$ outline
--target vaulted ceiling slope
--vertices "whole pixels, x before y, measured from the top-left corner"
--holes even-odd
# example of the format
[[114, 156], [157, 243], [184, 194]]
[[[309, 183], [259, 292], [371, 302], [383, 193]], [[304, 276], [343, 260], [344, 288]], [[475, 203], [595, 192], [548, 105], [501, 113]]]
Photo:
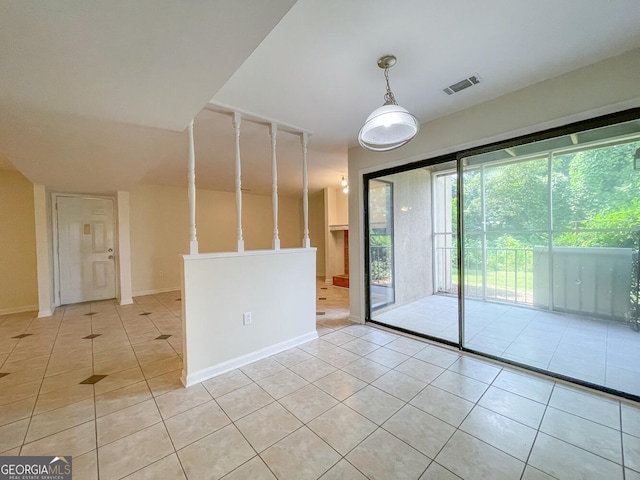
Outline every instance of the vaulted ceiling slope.
[[[357, 131], [368, 114], [383, 102], [384, 78], [375, 61], [387, 52], [398, 56], [398, 64], [389, 72], [395, 97], [423, 123], [640, 47], [640, 11], [637, 0], [586, 1], [582, 0], [487, 0], [479, 3], [466, 0], [297, 0], [197, 0], [179, 3], [173, 0], [60, 0], [45, 2], [34, 0], [4, 0], [0, 2], [0, 168], [10, 162], [33, 181], [61, 190], [96, 192], [128, 189], [141, 182], [184, 186], [187, 142], [183, 129], [195, 115], [198, 186], [220, 190], [233, 190], [233, 130], [229, 116], [202, 109], [210, 100], [311, 131], [309, 147], [310, 190], [338, 184], [346, 168], [347, 149], [356, 145]], [[244, 120], [242, 127], [243, 186], [255, 193], [268, 193], [271, 188], [268, 126]], [[278, 135], [279, 191], [283, 194], [300, 193], [300, 144], [296, 137], [284, 131]], [[481, 78], [480, 84], [449, 97], [442, 89], [475, 73]]]

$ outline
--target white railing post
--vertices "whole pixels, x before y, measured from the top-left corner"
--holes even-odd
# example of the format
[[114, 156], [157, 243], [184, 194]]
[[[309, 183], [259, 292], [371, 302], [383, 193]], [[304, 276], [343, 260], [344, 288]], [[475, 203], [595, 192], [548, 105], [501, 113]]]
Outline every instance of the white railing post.
[[277, 170], [276, 138], [277, 134], [277, 124], [271, 122], [270, 131], [272, 154], [272, 182], [273, 214], [274, 228], [272, 246], [274, 250], [280, 250], [280, 243], [278, 227], [278, 193]]
[[308, 183], [307, 160], [307, 154], [308, 136], [307, 132], [301, 132], [301, 139], [303, 158], [303, 207], [304, 225], [303, 248], [310, 248], [310, 243], [308, 223]]
[[242, 226], [242, 203], [241, 180], [240, 140], [240, 135], [241, 113], [233, 112], [233, 122], [235, 137], [235, 176], [237, 223], [237, 251], [240, 252], [244, 251], [244, 244]]
[[189, 215], [190, 221], [190, 254], [198, 254], [198, 245], [196, 229], [196, 199], [195, 176], [195, 156], [194, 137], [193, 130], [194, 122], [192, 119], [188, 126], [189, 142], [189, 149], [188, 170], [187, 174], [188, 184]]

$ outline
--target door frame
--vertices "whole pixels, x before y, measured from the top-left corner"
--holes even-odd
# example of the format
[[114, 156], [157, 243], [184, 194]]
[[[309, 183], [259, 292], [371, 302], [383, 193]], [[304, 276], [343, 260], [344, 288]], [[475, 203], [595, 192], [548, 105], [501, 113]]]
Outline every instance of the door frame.
[[[388, 325], [378, 320], [372, 319], [372, 313], [370, 280], [369, 229], [369, 180], [377, 180], [381, 177], [406, 172], [417, 169], [455, 162], [457, 167], [459, 160], [455, 153], [450, 153], [431, 158], [417, 161], [364, 173], [362, 177], [363, 183], [363, 233], [362, 238], [364, 265], [364, 276], [363, 280], [364, 286], [364, 306], [365, 322], [381, 325], [405, 333], [455, 347], [461, 349], [459, 341], [452, 341], [427, 334], [413, 331], [402, 327]], [[458, 242], [458, 267], [460, 272], [461, 257], [460, 252], [460, 242]], [[458, 294], [458, 305], [462, 304], [462, 289]], [[394, 297], [395, 295], [395, 283], [394, 285]], [[433, 203], [431, 197], [429, 202]]]
[[[117, 259], [119, 254], [118, 210], [117, 209], [118, 204], [116, 196], [104, 195], [92, 195], [72, 193], [56, 192], [51, 192], [51, 215], [52, 237], [53, 278], [54, 302], [54, 306], [57, 307], [61, 305], [60, 284], [59, 242], [58, 235], [57, 206], [58, 197], [70, 197], [88, 199], [92, 199], [111, 200], [113, 204], [114, 252]], [[116, 260], [114, 264], [115, 299], [120, 298], [120, 280], [119, 264]]]
[[392, 280], [391, 285], [392, 295], [392, 299], [386, 303], [376, 306], [376, 308], [382, 308], [386, 306], [395, 304], [396, 295], [395, 294], [395, 248], [394, 225], [395, 221], [394, 206], [394, 183], [389, 180], [383, 180], [378, 177], [374, 177], [366, 180], [365, 193], [366, 191], [366, 215], [364, 220], [366, 227], [365, 233], [366, 250], [365, 255], [367, 259], [365, 265], [366, 272], [367, 296], [367, 318], [371, 319], [371, 314], [374, 309], [371, 303], [371, 258], [370, 241], [371, 243], [370, 228], [371, 228], [369, 215], [370, 211], [369, 205], [370, 195], [370, 184], [372, 180], [385, 184], [385, 188], [390, 188], [390, 198], [387, 206], [391, 214], [391, 220], [389, 224], [389, 235], [391, 239], [390, 256], [391, 267], [390, 267]]

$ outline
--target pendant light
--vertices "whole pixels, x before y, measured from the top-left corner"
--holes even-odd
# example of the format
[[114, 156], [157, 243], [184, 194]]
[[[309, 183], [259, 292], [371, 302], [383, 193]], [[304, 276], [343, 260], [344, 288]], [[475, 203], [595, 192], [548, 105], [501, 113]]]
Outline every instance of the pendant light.
[[377, 63], [379, 67], [383, 69], [386, 81], [386, 94], [384, 95], [385, 103], [370, 114], [358, 135], [359, 144], [365, 149], [373, 151], [388, 151], [403, 146], [416, 136], [419, 130], [419, 124], [416, 118], [404, 108], [398, 105], [390, 88], [388, 70], [398, 61], [394, 55], [387, 55], [380, 58]]

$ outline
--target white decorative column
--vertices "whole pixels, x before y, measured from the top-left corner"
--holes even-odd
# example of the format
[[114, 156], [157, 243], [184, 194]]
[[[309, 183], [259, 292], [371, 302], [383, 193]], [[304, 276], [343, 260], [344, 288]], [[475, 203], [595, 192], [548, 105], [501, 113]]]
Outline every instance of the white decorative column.
[[118, 266], [119, 282], [119, 305], [125, 305], [133, 304], [132, 291], [131, 261], [130, 234], [130, 196], [128, 191], [118, 191], [116, 196], [117, 212], [117, 224], [118, 252], [116, 256]]
[[42, 184], [33, 184], [34, 201], [36, 264], [38, 296], [38, 318], [53, 316], [55, 309], [55, 295], [53, 285], [53, 274], [52, 267], [53, 263], [52, 254], [49, 247], [49, 224], [47, 214], [50, 208], [47, 203], [47, 196], [46, 187]]
[[240, 135], [241, 113], [233, 112], [233, 122], [235, 138], [235, 172], [236, 176], [235, 180], [236, 194], [237, 226], [237, 252], [244, 252], [244, 244], [242, 226], [242, 203], [241, 180], [241, 170], [240, 147]]
[[308, 184], [307, 161], [307, 154], [308, 136], [307, 132], [301, 132], [301, 139], [303, 158], [303, 205], [304, 225], [303, 248], [310, 248], [310, 243], [308, 223]]
[[198, 244], [196, 230], [196, 200], [195, 177], [195, 153], [193, 127], [194, 123], [192, 119], [188, 127], [189, 139], [188, 181], [188, 193], [189, 207], [190, 229], [190, 254], [198, 254]]
[[273, 214], [274, 228], [272, 246], [274, 250], [280, 250], [280, 243], [278, 227], [278, 194], [277, 171], [276, 137], [277, 135], [277, 124], [271, 122], [270, 131], [272, 154], [272, 183]]

